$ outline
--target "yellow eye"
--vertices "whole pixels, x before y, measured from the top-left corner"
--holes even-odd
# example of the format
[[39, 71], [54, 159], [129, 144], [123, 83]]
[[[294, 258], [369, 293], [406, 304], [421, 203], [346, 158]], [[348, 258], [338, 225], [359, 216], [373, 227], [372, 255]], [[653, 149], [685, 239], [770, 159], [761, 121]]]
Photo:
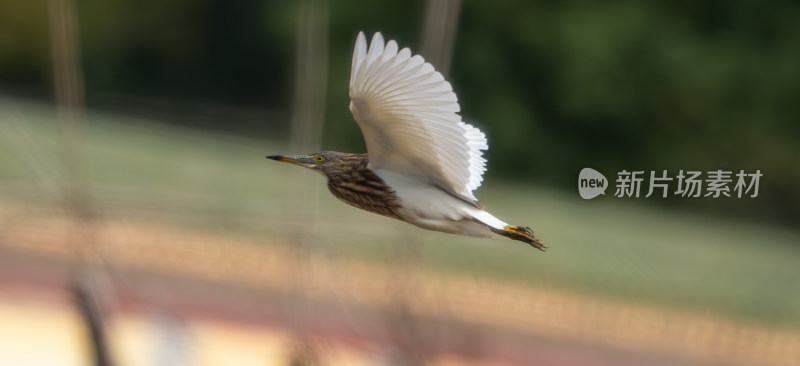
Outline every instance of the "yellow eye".
[[321, 163], [325, 161], [325, 158], [323, 156], [317, 155], [313, 157], [315, 158], [314, 159], [317, 163]]

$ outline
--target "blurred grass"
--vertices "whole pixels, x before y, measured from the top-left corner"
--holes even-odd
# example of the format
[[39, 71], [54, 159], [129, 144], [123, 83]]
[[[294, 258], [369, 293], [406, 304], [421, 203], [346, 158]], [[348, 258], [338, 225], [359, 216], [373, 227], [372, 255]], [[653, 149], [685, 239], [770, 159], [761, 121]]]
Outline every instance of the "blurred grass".
[[[546, 254], [507, 239], [484, 240], [424, 231], [402, 223], [360, 211], [340, 203], [327, 193], [289, 198], [287, 174], [294, 167], [265, 160], [264, 155], [276, 153], [302, 153], [275, 142], [269, 143], [165, 125], [129, 117], [92, 112], [86, 117], [82, 145], [87, 170], [86, 186], [94, 213], [106, 219], [131, 219], [153, 221], [197, 230], [260, 238], [267, 245], [291, 245], [292, 231], [315, 222], [315, 249], [334, 257], [356, 258], [388, 264], [411, 258], [418, 265], [474, 278], [493, 278], [543, 288], [552, 287], [615, 300], [710, 313], [796, 331], [800, 330], [800, 292], [796, 283], [800, 275], [800, 236], [797, 232], [744, 222], [724, 221], [680, 211], [663, 211], [608, 197], [586, 202], [574, 194], [488, 179], [476, 194], [492, 213], [514, 224], [530, 225], [551, 248]], [[47, 181], [60, 182], [61, 153], [55, 111], [47, 104], [0, 98], [0, 199], [51, 205], [58, 205], [62, 199]], [[303, 222], [292, 221], [292, 208], [301, 199], [318, 196], [320, 212]], [[323, 178], [307, 171], [308, 179], [318, 180], [318, 189], [325, 190]]]

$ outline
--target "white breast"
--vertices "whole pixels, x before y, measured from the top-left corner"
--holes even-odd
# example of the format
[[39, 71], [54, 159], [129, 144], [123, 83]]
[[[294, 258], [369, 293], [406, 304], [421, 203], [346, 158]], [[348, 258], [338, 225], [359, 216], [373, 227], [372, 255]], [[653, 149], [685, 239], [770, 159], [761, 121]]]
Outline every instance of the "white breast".
[[452, 233], [488, 237], [490, 232], [486, 225], [502, 230], [507, 224], [485, 211], [447, 193], [434, 185], [425, 178], [411, 176], [387, 170], [378, 169], [374, 172], [388, 185], [393, 189], [403, 204], [403, 208], [400, 213], [404, 220], [415, 225], [428, 229]]

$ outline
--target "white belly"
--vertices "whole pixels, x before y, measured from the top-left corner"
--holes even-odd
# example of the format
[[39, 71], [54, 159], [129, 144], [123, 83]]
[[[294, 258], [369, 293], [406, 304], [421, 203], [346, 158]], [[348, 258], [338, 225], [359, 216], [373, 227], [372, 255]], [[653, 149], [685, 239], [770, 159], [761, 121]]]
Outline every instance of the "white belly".
[[376, 174], [389, 186], [393, 189], [398, 197], [403, 203], [403, 208], [400, 213], [404, 220], [417, 226], [427, 229], [451, 233], [484, 237], [489, 237], [491, 232], [488, 226], [502, 230], [507, 224], [485, 211], [471, 204], [453, 196], [420, 177], [414, 177], [387, 170], [375, 170]]

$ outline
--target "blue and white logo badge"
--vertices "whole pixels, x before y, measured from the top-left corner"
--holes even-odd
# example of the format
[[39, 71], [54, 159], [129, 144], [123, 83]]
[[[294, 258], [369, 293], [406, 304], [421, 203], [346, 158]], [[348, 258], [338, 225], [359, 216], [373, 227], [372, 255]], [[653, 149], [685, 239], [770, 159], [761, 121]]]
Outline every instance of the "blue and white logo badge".
[[581, 197], [588, 200], [605, 193], [605, 191], [608, 187], [608, 181], [604, 175], [597, 171], [591, 168], [584, 168], [579, 172], [578, 185], [578, 190]]

